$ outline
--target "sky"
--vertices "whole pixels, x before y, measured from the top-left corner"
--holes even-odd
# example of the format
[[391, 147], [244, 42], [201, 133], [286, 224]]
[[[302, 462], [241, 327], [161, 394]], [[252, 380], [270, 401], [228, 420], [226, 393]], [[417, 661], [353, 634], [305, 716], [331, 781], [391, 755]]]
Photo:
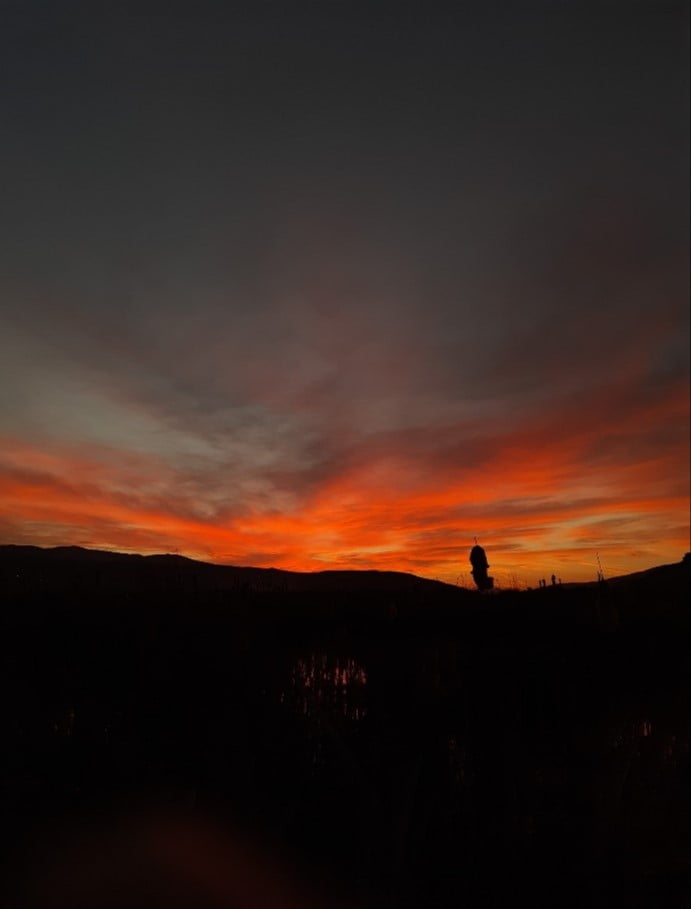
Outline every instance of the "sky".
[[52, 2], [5, 0], [0, 9], [0, 168], [0, 543], [85, 546], [142, 553], [173, 552], [217, 562], [312, 571], [333, 568], [400, 570], [470, 586], [468, 552], [477, 536], [500, 586], [533, 585], [554, 573], [565, 582], [595, 579], [598, 553], [606, 576], [678, 561], [689, 548], [688, 4], [645, 2], [439, 3], [315, 2]]

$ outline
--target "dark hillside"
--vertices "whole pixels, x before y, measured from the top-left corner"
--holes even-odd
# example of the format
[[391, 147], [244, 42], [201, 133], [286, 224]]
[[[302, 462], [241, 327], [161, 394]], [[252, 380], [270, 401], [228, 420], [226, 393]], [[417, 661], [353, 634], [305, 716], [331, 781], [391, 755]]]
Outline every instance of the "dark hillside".
[[58, 547], [45, 550], [37, 546], [0, 546], [0, 575], [2, 583], [14, 590], [29, 589], [55, 589], [86, 585], [116, 587], [123, 589], [140, 589], [141, 585], [162, 589], [203, 590], [238, 590], [279, 592], [367, 590], [371, 591], [437, 589], [449, 586], [401, 572], [375, 571], [329, 571], [304, 573], [281, 570], [211, 564], [172, 554], [145, 556], [85, 549], [78, 547]]
[[[153, 859], [139, 832], [170, 818], [190, 836], [200, 827], [260, 844], [269, 879], [283, 860], [322, 890], [308, 905], [336, 905], [343, 897], [350, 907], [498, 906], [528, 892], [533, 907], [684, 906], [689, 870], [689, 562], [666, 566], [599, 585], [562, 585], [524, 592], [475, 593], [401, 574], [340, 572], [315, 576], [207, 565], [175, 556], [143, 557], [77, 550], [0, 549], [3, 719], [7, 742], [0, 767], [4, 788], [2, 839], [16, 869], [8, 906], [105, 905], [95, 877], [87, 904], [79, 902], [64, 869], [83, 862], [84, 845], [58, 861], [50, 845], [75, 828], [97, 844], [123, 824], [133, 853], [116, 861], [109, 846], [96, 847], [103, 873], [125, 891]], [[169, 887], [191, 859], [182, 857], [147, 888]], [[35, 872], [37, 854], [62, 869], [59, 882]], [[180, 905], [160, 896], [160, 905], [218, 906], [193, 889], [194, 899]], [[38, 895], [27, 896], [27, 881], [36, 882]], [[266, 908], [284, 905], [274, 894]]]

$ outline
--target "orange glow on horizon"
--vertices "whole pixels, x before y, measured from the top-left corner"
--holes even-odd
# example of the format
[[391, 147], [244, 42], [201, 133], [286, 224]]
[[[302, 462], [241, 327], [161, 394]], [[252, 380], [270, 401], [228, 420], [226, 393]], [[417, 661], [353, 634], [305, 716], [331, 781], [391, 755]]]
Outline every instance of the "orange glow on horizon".
[[[159, 458], [98, 448], [78, 451], [54, 445], [49, 451], [4, 438], [0, 458], [0, 495], [5, 506], [0, 525], [1, 541], [49, 546], [69, 544], [146, 553], [172, 551], [208, 561], [305, 571], [333, 568], [399, 570], [470, 586], [468, 552], [476, 535], [485, 547], [498, 585], [535, 585], [536, 579], [554, 573], [565, 581], [593, 580], [597, 572], [596, 551], [610, 576], [680, 559], [688, 547], [688, 491], [685, 484], [686, 452], [677, 446], [636, 459], [584, 463], [598, 435], [588, 427], [558, 437], [532, 427], [500, 437], [489, 456], [471, 470], [465, 470], [452, 459], [437, 459], [433, 469], [394, 446], [366, 454], [325, 478], [292, 509], [258, 507], [250, 496], [238, 506], [210, 506], [187, 491], [178, 472]], [[680, 401], [667, 401], [661, 411], [638, 412], [635, 423], [625, 417], [608, 431], [625, 439], [627, 431], [654, 430], [657, 420], [684, 409]]]

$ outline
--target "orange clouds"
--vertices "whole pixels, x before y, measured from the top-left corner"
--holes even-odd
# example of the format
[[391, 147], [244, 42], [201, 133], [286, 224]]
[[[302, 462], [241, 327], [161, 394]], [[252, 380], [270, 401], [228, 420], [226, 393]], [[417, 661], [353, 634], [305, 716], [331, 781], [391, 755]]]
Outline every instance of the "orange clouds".
[[535, 578], [554, 572], [567, 580], [591, 580], [596, 572], [595, 551], [599, 551], [607, 572], [616, 574], [679, 558], [688, 547], [686, 395], [679, 391], [638, 407], [584, 407], [584, 400], [561, 401], [556, 414], [544, 414], [526, 425], [469, 436], [463, 426], [384, 433], [362, 441], [325, 468], [292, 507], [255, 508], [250, 494], [240, 506], [203, 499], [210, 479], [201, 484], [158, 457], [94, 447], [77, 451], [66, 446], [43, 449], [5, 438], [0, 459], [0, 495], [5, 507], [0, 529], [4, 541], [47, 545], [76, 544], [148, 552], [177, 550], [190, 556], [217, 561], [315, 571], [326, 567], [396, 569], [468, 584], [468, 551], [475, 534], [482, 539], [499, 583], [535, 583]]

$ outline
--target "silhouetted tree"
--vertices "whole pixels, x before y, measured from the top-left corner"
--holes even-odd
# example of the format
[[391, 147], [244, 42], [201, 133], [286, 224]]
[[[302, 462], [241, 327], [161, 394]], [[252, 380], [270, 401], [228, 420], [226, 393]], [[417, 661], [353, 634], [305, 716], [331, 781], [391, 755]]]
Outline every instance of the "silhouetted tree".
[[488, 576], [488, 571], [489, 565], [486, 555], [485, 550], [476, 543], [470, 553], [470, 560], [472, 567], [472, 576], [479, 590], [489, 590], [493, 588], [493, 577]]

